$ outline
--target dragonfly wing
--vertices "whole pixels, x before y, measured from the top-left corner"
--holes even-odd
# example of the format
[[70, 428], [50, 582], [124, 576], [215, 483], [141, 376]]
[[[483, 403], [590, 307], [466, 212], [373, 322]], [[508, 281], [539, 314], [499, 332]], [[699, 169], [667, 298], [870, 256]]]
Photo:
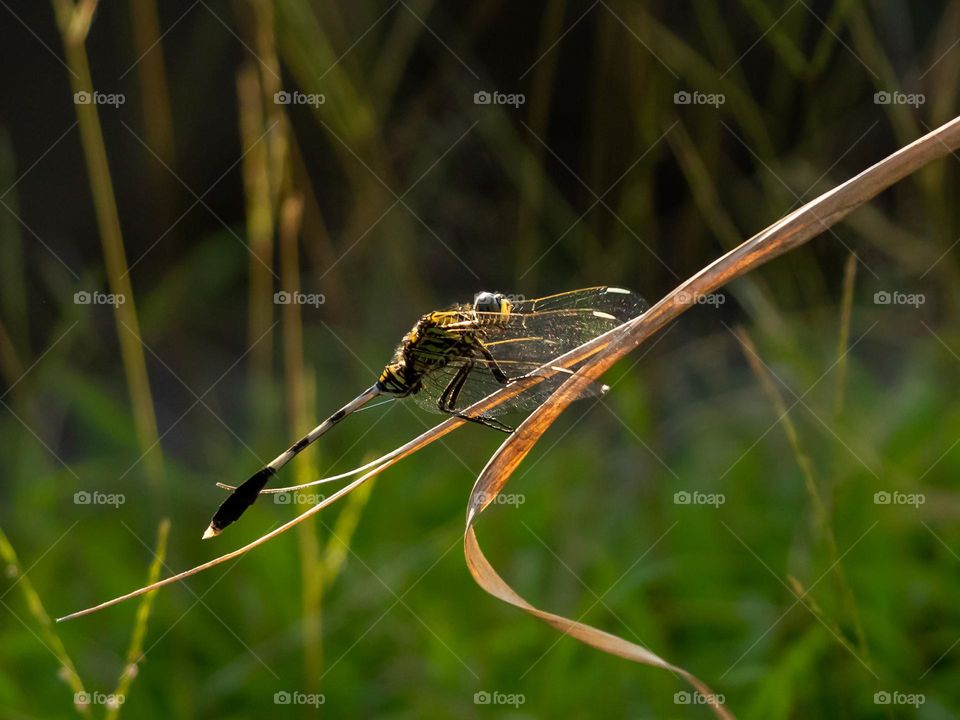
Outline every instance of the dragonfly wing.
[[[453, 412], [460, 411], [503, 387], [502, 378], [522, 378], [557, 357], [645, 312], [648, 306], [641, 297], [624, 289], [600, 286], [529, 300], [512, 301], [510, 313], [505, 320], [500, 314], [455, 309], [460, 319], [444, 326], [448, 332], [460, 331], [474, 335], [489, 355], [474, 351], [470, 357], [458, 357], [425, 373], [420, 391], [414, 395], [418, 403], [430, 410], [444, 412], [438, 405], [442, 399]], [[550, 378], [535, 384], [487, 413], [491, 417], [515, 410], [528, 411], [540, 406], [567, 378], [571, 370], [564, 370]], [[606, 388], [598, 383], [593, 383], [582, 392], [582, 397], [601, 396]]]
[[589, 288], [565, 292], [534, 299], [513, 302], [513, 309], [518, 313], [529, 314], [553, 310], [574, 309], [589, 309], [608, 313], [613, 315], [622, 322], [644, 313], [649, 306], [640, 296], [626, 289], [604, 286]]
[[[439, 399], [463, 370], [464, 365], [469, 365], [467, 377], [453, 400], [452, 412], [461, 412], [476, 402], [505, 387], [496, 377], [489, 362], [485, 360], [458, 360], [424, 375], [422, 389], [413, 396], [418, 404], [433, 412], [444, 412], [438, 405]], [[570, 376], [570, 371], [564, 370], [535, 384], [530, 380], [530, 386], [508, 400], [483, 414], [488, 417], [496, 417], [513, 411], [530, 412], [540, 405]], [[497, 361], [498, 368], [510, 378], [522, 378], [517, 382], [526, 383], [524, 377], [538, 368], [542, 362]], [[592, 381], [582, 392], [579, 398], [600, 397], [608, 387]]]
[[525, 360], [542, 364], [642, 314], [649, 306], [640, 296], [626, 290], [604, 287], [596, 287], [516, 303], [507, 321], [482, 323], [478, 335], [496, 360]]

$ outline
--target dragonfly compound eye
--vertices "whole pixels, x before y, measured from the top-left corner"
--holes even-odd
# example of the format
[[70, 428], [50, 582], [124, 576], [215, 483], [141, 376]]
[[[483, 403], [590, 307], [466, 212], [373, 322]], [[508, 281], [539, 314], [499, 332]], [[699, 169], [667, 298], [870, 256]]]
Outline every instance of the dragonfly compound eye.
[[484, 291], [476, 294], [474, 300], [474, 310], [477, 312], [502, 313], [509, 312], [511, 305], [509, 301], [502, 293], [495, 293]]

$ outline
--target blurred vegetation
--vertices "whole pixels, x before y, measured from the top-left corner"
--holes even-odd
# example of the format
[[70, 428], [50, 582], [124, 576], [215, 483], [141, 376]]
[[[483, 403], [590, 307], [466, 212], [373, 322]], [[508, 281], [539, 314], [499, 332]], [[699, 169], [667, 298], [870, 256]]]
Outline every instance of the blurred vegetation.
[[[246, 557], [152, 597], [58, 627], [48, 621], [239, 546], [306, 507], [262, 502], [220, 539], [202, 544], [199, 536], [223, 495], [212, 483], [240, 481], [317, 418], [364, 389], [416, 316], [490, 288], [533, 296], [595, 284], [623, 284], [654, 300], [715, 257], [799, 205], [958, 113], [960, 2], [720, 2], [327, 3], [296, 0], [213, 2], [10, 2], [0, 9], [4, 68], [0, 108], [0, 439], [0, 553], [7, 571], [0, 587], [0, 717], [102, 717], [107, 707], [74, 707], [74, 692], [126, 692], [120, 717], [708, 717], [707, 708], [676, 705], [678, 678], [586, 649], [477, 589], [462, 562], [463, 509], [470, 485], [502, 437], [470, 426], [385, 473], [375, 486]], [[636, 640], [707, 681], [740, 718], [954, 716], [960, 714], [960, 525], [960, 407], [956, 402], [960, 338], [958, 163], [948, 158], [909, 179], [823, 237], [728, 288], [721, 305], [700, 305], [610, 375], [613, 390], [599, 405], [578, 407], [554, 427], [508, 488], [526, 502], [490, 509], [478, 531], [493, 563], [531, 602]], [[406, 403], [392, 403], [349, 419], [282, 475], [300, 481], [359, 465], [436, 421]], [[324, 295], [323, 305], [276, 306], [272, 293], [286, 289]], [[275, 692], [324, 693], [324, 706], [279, 708]], [[71, 95], [85, 89], [125, 95], [123, 105], [76, 105]], [[475, 705], [477, 691], [523, 694], [520, 708]], [[474, 104], [482, 90], [525, 94], [520, 107]], [[75, 303], [76, 292], [129, 294], [121, 307]], [[877, 692], [922, 693], [922, 707], [877, 705]], [[720, 507], [676, 504], [682, 491], [724, 495]], [[722, 105], [675, 104], [680, 91], [724, 95]], [[276, 104], [275, 92], [323, 94], [323, 104]], [[876, 492], [924, 495], [920, 506], [875, 503]], [[119, 506], [75, 503], [83, 491], [124, 495]], [[924, 95], [917, 105], [876, 103], [881, 92]], [[923, 304], [882, 304], [878, 292], [923, 296]]]

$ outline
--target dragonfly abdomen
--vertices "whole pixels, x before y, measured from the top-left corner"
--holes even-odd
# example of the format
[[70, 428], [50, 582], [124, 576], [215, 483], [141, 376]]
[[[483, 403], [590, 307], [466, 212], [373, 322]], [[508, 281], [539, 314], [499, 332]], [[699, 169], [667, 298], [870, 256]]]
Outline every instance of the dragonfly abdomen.
[[402, 361], [393, 363], [385, 367], [377, 381], [376, 386], [380, 392], [398, 397], [402, 397], [408, 395], [416, 390], [416, 382], [409, 378], [409, 374], [406, 370], [404, 362]]

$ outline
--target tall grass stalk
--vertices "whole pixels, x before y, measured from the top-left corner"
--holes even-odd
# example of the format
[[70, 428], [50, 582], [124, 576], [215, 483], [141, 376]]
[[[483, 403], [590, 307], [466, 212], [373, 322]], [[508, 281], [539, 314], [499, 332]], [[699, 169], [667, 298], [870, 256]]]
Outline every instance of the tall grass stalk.
[[[529, 268], [537, 258], [539, 218], [544, 204], [544, 178], [542, 170], [544, 149], [539, 143], [532, 143], [530, 153], [522, 156], [521, 185], [524, 200], [519, 205], [519, 212], [515, 260], [517, 268]], [[558, 55], [548, 53], [551, 44], [562, 31], [562, 25], [566, 12], [566, 4], [558, 0], [551, 0], [544, 17], [536, 55], [544, 59], [533, 69], [532, 82], [534, 90], [531, 94], [530, 115], [528, 123], [532, 130], [538, 137], [546, 137], [549, 114], [558, 60]], [[535, 274], [527, 280], [532, 283], [536, 278]]]
[[4, 378], [4, 382], [9, 386], [13, 386], [23, 374], [23, 365], [18, 356], [11, 338], [4, 324], [0, 319], [0, 372]]
[[[60, 676], [70, 687], [76, 696], [85, 693], [85, 688], [76, 668], [43, 605], [41, 600], [28, 576], [24, 571], [17, 555], [3, 530], [0, 528], [0, 555], [6, 565], [6, 575], [11, 578], [25, 599], [29, 612], [37, 622], [41, 641], [60, 663]], [[75, 702], [74, 706], [80, 715], [85, 717], [89, 717], [89, 705]]]
[[[376, 481], [376, 477], [372, 477], [370, 481], [360, 486], [346, 498], [345, 505], [337, 517], [331, 531], [331, 539], [325, 544], [321, 565], [323, 572], [323, 580], [326, 587], [330, 587], [338, 576], [343, 566], [361, 515], [370, 497]], [[374, 458], [368, 457], [363, 462], [370, 462]]]
[[841, 302], [841, 313], [838, 334], [837, 357], [835, 392], [834, 417], [835, 422], [839, 421], [843, 413], [849, 364], [848, 351], [852, 308], [858, 261], [856, 253], [850, 253], [844, 267], [843, 286]]
[[[708, 169], [700, 152], [690, 136], [684, 123], [678, 123], [665, 137], [677, 160], [691, 191], [691, 197], [699, 211], [699, 216], [705, 220], [723, 248], [729, 250], [741, 243], [742, 233], [720, 199], [720, 192]], [[789, 326], [774, 303], [769, 300], [772, 294], [763, 278], [749, 274], [730, 287], [730, 291], [768, 335], [775, 337], [781, 344], [796, 347], [796, 341], [788, 330]]]
[[[321, 609], [323, 583], [319, 544], [315, 529], [307, 524], [301, 524], [298, 529], [303, 587], [303, 636], [306, 680], [311, 687], [319, 678], [322, 668]], [[307, 409], [307, 379], [303, 356], [302, 318], [299, 304], [291, 302], [282, 306], [282, 320], [284, 373], [287, 402], [288, 424], [294, 437], [302, 436], [312, 425]], [[299, 197], [288, 197], [282, 205], [280, 219], [280, 264], [283, 287], [292, 292], [299, 290], [299, 245], [298, 240], [301, 223], [303, 203]], [[296, 466], [297, 483], [309, 482], [315, 474], [315, 463], [304, 457]], [[305, 502], [297, 506], [308, 507], [310, 503]], [[306, 497], [306, 493], [297, 493], [301, 497]]]
[[268, 153], [267, 145], [259, 141], [266, 127], [263, 108], [263, 93], [258, 72], [252, 61], [243, 64], [237, 75], [240, 132], [243, 149], [242, 171], [245, 195], [246, 234], [251, 253], [249, 260], [248, 321], [248, 344], [251, 348], [251, 372], [257, 388], [266, 383], [271, 373], [273, 346], [271, 334], [273, 279], [272, 267], [274, 226], [274, 209], [271, 201]]
[[[134, 52], [137, 59], [136, 68], [139, 83], [142, 114], [147, 143], [167, 167], [176, 167], [173, 123], [165, 64], [165, 59], [156, 0], [130, 0], [131, 22], [131, 32]], [[153, 164], [154, 169], [162, 173], [157, 175], [158, 181], [156, 187], [162, 196], [158, 199], [165, 210], [173, 198], [171, 187], [172, 177], [158, 166]]]
[[[118, 698], [126, 698], [132, 684], [138, 673], [139, 664], [143, 659], [143, 641], [145, 637], [149, 618], [155, 593], [149, 593], [144, 595], [139, 604], [129, 647], [126, 656], [126, 661], [113, 694]], [[153, 583], [158, 579], [165, 560], [170, 524], [169, 519], [165, 518], [159, 523], [154, 557], [147, 574], [147, 583]], [[108, 706], [105, 716], [106, 720], [117, 720], [123, 703]]]
[[859, 651], [865, 663], [869, 663], [869, 651], [859, 609], [843, 568], [829, 511], [820, 491], [810, 456], [804, 448], [799, 434], [780, 393], [773, 381], [773, 374], [758, 353], [756, 347], [746, 331], [738, 327], [737, 334], [749, 365], [760, 383], [782, 425], [795, 459], [802, 473], [805, 487], [813, 513], [815, 533], [822, 535], [827, 547], [830, 568], [839, 589], [843, 605], [853, 626]]
[[0, 368], [11, 386], [22, 375], [23, 367], [16, 350], [20, 346], [24, 355], [28, 355], [30, 316], [27, 295], [27, 276], [23, 237], [20, 223], [12, 213], [20, 213], [20, 195], [17, 189], [18, 179], [15, 160], [16, 153], [9, 134], [4, 128], [0, 128], [0, 193], [0, 236], [4, 239], [0, 246], [0, 303], [3, 309], [2, 318], [7, 324], [0, 323]]
[[[106, 150], [96, 103], [79, 104], [75, 107], [101, 238], [107, 276], [112, 293], [124, 297], [126, 301], [116, 307], [115, 314], [118, 338], [133, 411], [135, 428], [147, 476], [154, 488], [159, 491], [164, 487], [163, 462], [143, 349], [139, 339], [141, 335]], [[65, 51], [73, 92], [93, 92], [95, 87], [91, 76], [85, 43], [97, 4], [96, 0], [83, 0], [75, 4], [70, 0], [52, 0]]]

